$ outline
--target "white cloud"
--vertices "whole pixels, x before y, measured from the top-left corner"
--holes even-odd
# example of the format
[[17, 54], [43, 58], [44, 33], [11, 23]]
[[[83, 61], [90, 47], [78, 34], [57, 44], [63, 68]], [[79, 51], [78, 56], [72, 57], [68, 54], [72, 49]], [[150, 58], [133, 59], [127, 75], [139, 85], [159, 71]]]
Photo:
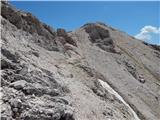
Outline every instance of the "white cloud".
[[153, 37], [153, 35], [158, 35], [159, 37], [160, 33], [160, 26], [159, 28], [157, 27], [152, 26], [148, 25], [149, 26], [145, 26], [139, 31], [141, 32], [136, 35], [135, 34], [135, 38], [146, 41], [150, 41]]

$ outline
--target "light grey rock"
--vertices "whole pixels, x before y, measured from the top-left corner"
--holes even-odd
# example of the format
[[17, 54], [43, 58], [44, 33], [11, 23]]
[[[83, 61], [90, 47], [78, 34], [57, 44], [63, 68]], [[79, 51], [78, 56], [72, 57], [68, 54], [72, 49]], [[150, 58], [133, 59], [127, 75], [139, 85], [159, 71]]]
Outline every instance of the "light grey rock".
[[1, 77], [2, 99], [0, 100], [1, 106], [1, 119], [8, 120], [90, 120], [104, 120], [108, 119], [117, 120], [135, 120], [133, 113], [119, 98], [112, 94], [100, 84], [97, 79], [101, 79], [104, 83], [107, 82], [125, 101], [133, 110], [141, 120], [157, 120], [160, 118], [159, 93], [160, 82], [159, 84], [160, 73], [158, 65], [160, 64], [159, 55], [160, 55], [159, 46], [144, 43], [122, 32], [102, 23], [89, 23], [74, 31], [67, 32], [63, 29], [59, 29], [56, 31], [49, 26], [41, 22], [30, 13], [21, 11], [14, 8], [6, 2], [2, 2], [2, 20], [1, 24], [2, 30], [2, 40]]
[[11, 106], [11, 107], [16, 108], [21, 108], [22, 104], [22, 101], [19, 99], [13, 99], [9, 100], [9, 102]]
[[22, 89], [27, 86], [27, 82], [24, 80], [21, 80], [11, 83], [11, 87], [12, 86], [16, 89]]

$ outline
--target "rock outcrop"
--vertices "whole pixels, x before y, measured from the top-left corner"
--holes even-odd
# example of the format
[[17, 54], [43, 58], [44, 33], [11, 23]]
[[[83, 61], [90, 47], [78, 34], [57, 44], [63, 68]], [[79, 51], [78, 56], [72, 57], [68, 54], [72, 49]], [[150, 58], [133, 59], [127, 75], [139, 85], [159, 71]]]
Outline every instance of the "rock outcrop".
[[68, 32], [63, 29], [59, 29], [55, 30], [51, 27], [39, 21], [36, 17], [29, 13], [16, 9], [6, 2], [1, 2], [2, 6], [1, 21], [1, 89], [1, 98], [0, 102], [1, 106], [1, 119], [4, 120], [107, 120], [159, 120], [160, 116], [160, 71], [159, 67], [160, 63], [160, 55], [159, 46], [145, 43], [102, 23], [89, 23], [74, 31]]
[[91, 24], [86, 24], [84, 27], [85, 31], [89, 34], [90, 38], [89, 38], [91, 42], [95, 44], [103, 50], [106, 51], [115, 53], [116, 52], [114, 48], [114, 45], [113, 40], [110, 35], [109, 30], [106, 29], [99, 26], [100, 25], [96, 25], [93, 23], [89, 23]]

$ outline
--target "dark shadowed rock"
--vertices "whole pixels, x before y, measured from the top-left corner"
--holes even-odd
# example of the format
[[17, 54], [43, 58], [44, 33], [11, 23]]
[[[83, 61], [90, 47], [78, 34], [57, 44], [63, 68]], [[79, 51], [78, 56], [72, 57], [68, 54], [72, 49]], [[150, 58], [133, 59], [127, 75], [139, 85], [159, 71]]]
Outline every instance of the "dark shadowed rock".
[[14, 62], [18, 62], [19, 57], [18, 53], [11, 53], [11, 51], [7, 50], [7, 49], [2, 47], [1, 49], [1, 53], [8, 58], [8, 59], [13, 61]]
[[68, 36], [67, 32], [63, 29], [59, 28], [58, 30], [57, 28], [57, 35], [62, 37], [65, 38], [65, 41], [70, 44], [77, 47], [76, 41], [75, 41], [69, 36]]
[[109, 52], [116, 53], [116, 50], [114, 48], [114, 44], [113, 40], [110, 36], [109, 30], [103, 28], [99, 26], [95, 23], [92, 23], [88, 24], [84, 26], [85, 31], [89, 34], [90, 38], [90, 41], [95, 44], [103, 50]]

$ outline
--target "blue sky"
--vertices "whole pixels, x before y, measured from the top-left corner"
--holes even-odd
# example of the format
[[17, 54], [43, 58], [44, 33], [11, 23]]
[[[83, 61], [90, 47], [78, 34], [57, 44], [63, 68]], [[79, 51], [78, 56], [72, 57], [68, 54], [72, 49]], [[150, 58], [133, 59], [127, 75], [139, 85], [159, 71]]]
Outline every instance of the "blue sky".
[[[139, 38], [143, 38], [147, 39], [144, 37], [151, 36], [145, 41], [155, 44], [159, 44], [159, 38], [158, 40], [159, 30], [160, 21], [159, 19], [160, 9], [159, 11], [160, 6], [160, 2], [150, 2], [152, 1], [144, 2], [129, 1], [121, 2], [103, 2], [81, 2], [61, 2], [56, 2], [52, 1], [44, 2], [26, 1], [28, 2], [16, 1], [12, 1], [11, 4], [12, 4], [18, 8], [32, 13], [38, 18], [42, 21], [50, 25], [54, 28], [64, 28], [68, 30], [69, 31], [78, 28], [84, 24], [88, 22], [93, 22], [100, 21], [105, 23], [111, 26], [119, 29], [131, 35], [135, 36]], [[148, 27], [145, 26], [149, 26], [153, 28], [152, 29], [151, 31]], [[155, 29], [158, 31], [156, 34]], [[146, 27], [147, 29], [142, 29]], [[148, 32], [144, 31], [148, 30]]]

